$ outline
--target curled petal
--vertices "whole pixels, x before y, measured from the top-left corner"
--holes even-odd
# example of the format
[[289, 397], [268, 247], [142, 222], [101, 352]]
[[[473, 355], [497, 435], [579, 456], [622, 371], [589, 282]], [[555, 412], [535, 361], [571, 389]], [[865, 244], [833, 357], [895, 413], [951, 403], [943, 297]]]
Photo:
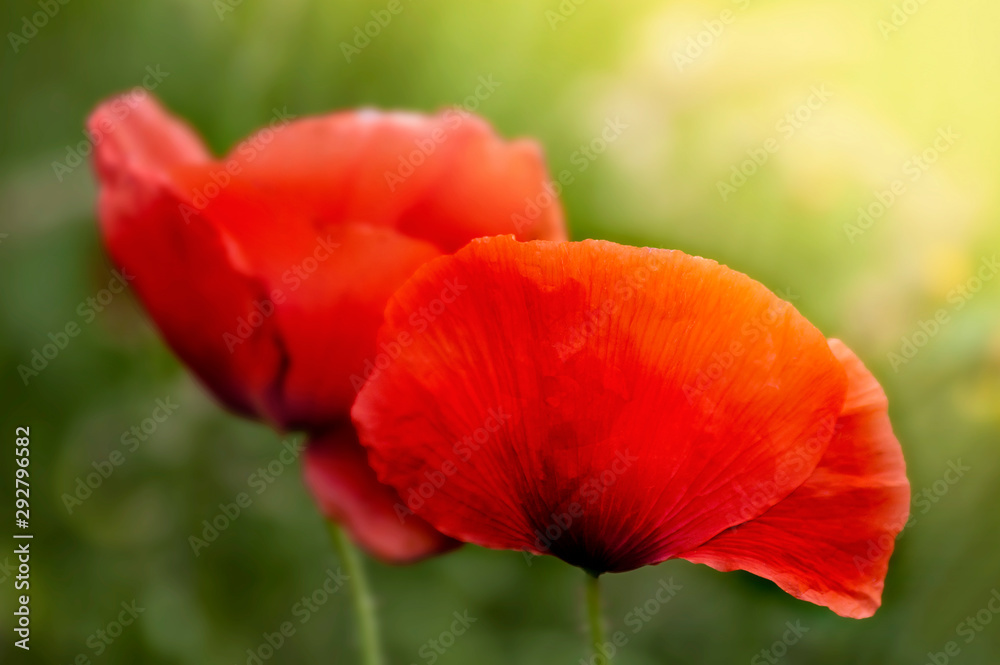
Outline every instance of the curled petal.
[[889, 422], [886, 396], [874, 377], [842, 342], [830, 339], [830, 346], [845, 368], [848, 378], [847, 396], [832, 441], [814, 472], [796, 491], [758, 517], [723, 533], [680, 557], [725, 571], [741, 569], [772, 580], [793, 596], [829, 607], [842, 616], [861, 618], [871, 616], [880, 605], [884, 581], [897, 534], [902, 530], [908, 518], [910, 493], [901, 449]]
[[246, 415], [274, 414], [273, 391], [286, 360], [274, 323], [268, 321], [248, 343], [230, 346], [224, 337], [268, 290], [254, 275], [239, 271], [233, 263], [232, 248], [225, 234], [199, 213], [185, 220], [180, 213], [185, 200], [171, 174], [179, 166], [201, 163], [208, 158], [205, 149], [187, 126], [167, 114], [151, 97], [129, 95], [104, 103], [91, 117], [88, 126], [96, 141], [95, 164], [102, 184], [98, 206], [104, 242], [125, 280], [130, 283], [170, 346], [227, 406]]

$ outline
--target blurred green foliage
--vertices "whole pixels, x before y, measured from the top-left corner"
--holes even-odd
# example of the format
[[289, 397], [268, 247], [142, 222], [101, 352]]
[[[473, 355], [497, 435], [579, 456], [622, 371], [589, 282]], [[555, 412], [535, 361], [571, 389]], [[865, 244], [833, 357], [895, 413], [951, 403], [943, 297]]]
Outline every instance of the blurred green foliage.
[[[98, 99], [141, 83], [149, 66], [169, 73], [154, 91], [221, 151], [269, 120], [275, 106], [299, 115], [367, 105], [425, 110], [463, 103], [485, 75], [502, 83], [477, 109], [508, 136], [536, 136], [546, 149], [552, 173], [570, 170], [574, 181], [562, 192], [574, 236], [676, 248], [717, 259], [758, 279], [788, 298], [828, 335], [844, 338], [883, 381], [916, 494], [929, 489], [892, 562], [883, 608], [870, 620], [855, 622], [787, 596], [766, 581], [677, 562], [607, 578], [607, 615], [614, 631], [670, 577], [684, 589], [634, 635], [614, 661], [622, 665], [748, 662], [783, 636], [786, 621], [809, 628], [779, 663], [921, 664], [956, 639], [965, 665], [995, 663], [1000, 653], [1000, 620], [985, 626], [967, 644], [959, 624], [985, 608], [1000, 580], [997, 446], [1000, 429], [1000, 279], [955, 296], [984, 260], [1000, 250], [1000, 87], [1000, 5], [983, 0], [944, 3], [799, 0], [616, 3], [516, 0], [494, 4], [412, 0], [348, 60], [344, 47], [386, 2], [179, 0], [140, 3], [8, 0], [4, 5], [0, 142], [0, 357], [5, 437], [21, 424], [32, 427], [33, 639], [28, 661], [62, 665], [85, 653], [95, 663], [240, 663], [286, 620], [337, 564], [297, 467], [289, 467], [197, 558], [187, 542], [277, 454], [280, 435], [222, 412], [168, 353], [129, 294], [118, 297], [88, 324], [77, 308], [112, 276], [93, 221], [95, 187], [87, 164], [58, 175], [52, 166], [83, 140], [82, 122]], [[419, 648], [450, 625], [452, 612], [467, 611], [478, 620], [437, 663], [574, 663], [583, 657], [581, 573], [556, 561], [470, 548], [407, 569], [371, 564], [391, 663], [429, 663]], [[349, 598], [340, 591], [308, 617], [268, 663], [355, 662]], [[121, 445], [122, 434], [143, 423], [163, 397], [180, 405], [82, 504], [68, 511], [62, 497]], [[83, 331], [25, 387], [16, 369], [71, 320]], [[12, 578], [0, 572], [1, 661], [28, 662], [11, 645]], [[93, 636], [134, 599], [146, 611], [98, 656]], [[906, 363], [891, 359], [943, 307], [948, 319]], [[628, 127], [593, 160], [579, 152], [615, 117]], [[887, 200], [897, 178], [901, 187], [885, 211], [858, 234], [858, 208]], [[27, 24], [45, 5], [54, 13], [30, 39]], [[958, 138], [936, 155], [923, 155], [948, 128]], [[970, 468], [954, 485], [943, 481], [951, 461]], [[8, 488], [12, 456], [4, 452], [0, 466]], [[723, 201], [719, 181], [734, 187]]]

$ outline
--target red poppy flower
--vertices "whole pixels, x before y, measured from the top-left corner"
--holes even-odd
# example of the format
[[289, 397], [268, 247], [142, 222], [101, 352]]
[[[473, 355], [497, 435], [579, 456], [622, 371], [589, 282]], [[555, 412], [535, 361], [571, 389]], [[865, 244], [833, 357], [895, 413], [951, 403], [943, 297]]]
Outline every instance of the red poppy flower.
[[[545, 198], [545, 168], [537, 145], [527, 141], [503, 142], [484, 121], [456, 109], [433, 116], [365, 110], [291, 121], [284, 112], [221, 159], [213, 158], [193, 131], [140, 90], [103, 103], [88, 120], [96, 146], [94, 159], [100, 183], [99, 215], [105, 243], [114, 262], [133, 276], [134, 289], [170, 346], [221, 401], [236, 412], [288, 428], [312, 431], [321, 450], [308, 456], [310, 482], [331, 514], [344, 517], [367, 491], [372, 501], [386, 502], [385, 492], [370, 473], [346, 479], [344, 473], [321, 474], [336, 459], [353, 468], [361, 452], [352, 434], [342, 431], [357, 391], [381, 354], [374, 341], [388, 297], [426, 260], [457, 249], [476, 236], [515, 232], [520, 239], [565, 237], [559, 204], [538, 207], [528, 204]], [[414, 541], [409, 525], [396, 520], [399, 536], [383, 553], [389, 558], [407, 558], [401, 543]], [[388, 534], [359, 534], [367, 520], [346, 518], [362, 541], [385, 542]]]
[[[378, 478], [396, 488], [408, 508], [447, 535], [485, 546], [553, 555], [595, 573], [624, 571], [680, 557], [724, 570], [744, 569], [768, 578], [793, 595], [853, 617], [869, 616], [878, 606], [894, 538], [907, 520], [909, 491], [901, 450], [888, 422], [886, 400], [877, 382], [845, 346], [824, 336], [789, 305], [746, 276], [710, 261], [674, 251], [625, 247], [605, 242], [521, 243], [503, 237], [477, 240], [456, 254], [427, 263], [391, 299], [379, 337], [382, 345], [410, 339], [393, 363], [371, 378], [351, 412]], [[439, 311], [434, 320], [414, 327], [413, 312]], [[457, 287], [462, 294], [447, 305], [440, 294]]]

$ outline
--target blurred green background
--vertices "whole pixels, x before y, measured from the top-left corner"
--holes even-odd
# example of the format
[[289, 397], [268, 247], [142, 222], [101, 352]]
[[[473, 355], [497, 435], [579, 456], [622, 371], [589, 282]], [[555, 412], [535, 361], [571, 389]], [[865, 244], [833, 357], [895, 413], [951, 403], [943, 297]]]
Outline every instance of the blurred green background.
[[[477, 109], [507, 136], [535, 135], [545, 147], [552, 173], [569, 170], [575, 181], [562, 193], [574, 236], [675, 248], [717, 259], [761, 281], [792, 302], [827, 334], [845, 339], [884, 383], [918, 503], [891, 565], [883, 607], [872, 620], [852, 621], [792, 598], [749, 574], [724, 574], [680, 561], [606, 578], [606, 615], [631, 638], [613, 661], [625, 665], [701, 663], [922, 664], [954, 639], [964, 665], [1000, 663], [1000, 619], [969, 632], [966, 617], [994, 618], [987, 604], [1000, 583], [1000, 485], [997, 481], [1000, 422], [1000, 282], [988, 262], [1000, 249], [1000, 44], [1000, 4], [987, 0], [930, 1], [804, 0], [617, 3], [515, 0], [499, 3], [411, 0], [348, 62], [343, 46], [388, 2], [143, 1], [5, 1], [0, 140], [0, 361], [3, 369], [3, 487], [11, 487], [14, 427], [28, 424], [32, 432], [33, 635], [31, 655], [12, 649], [13, 545], [0, 547], [0, 661], [69, 664], [82, 653], [94, 663], [241, 663], [286, 621], [303, 618], [300, 603], [338, 565], [296, 465], [288, 468], [197, 558], [187, 541], [277, 455], [279, 435], [221, 412], [164, 347], [128, 293], [86, 321], [77, 307], [105, 287], [112, 274], [95, 229], [95, 186], [88, 164], [56, 173], [84, 138], [81, 124], [98, 99], [142, 83], [148, 67], [167, 73], [154, 92], [221, 151], [269, 120], [275, 107], [300, 115], [362, 105], [427, 110], [463, 103], [485, 75], [501, 84]], [[577, 663], [584, 655], [581, 573], [556, 561], [471, 548], [406, 569], [370, 563], [391, 663]], [[356, 663], [349, 598], [342, 590], [317, 607], [266, 663]], [[167, 398], [179, 405], [82, 504], [68, 509], [63, 499]], [[16, 369], [70, 321], [81, 323], [82, 333], [25, 387]], [[635, 634], [624, 623], [669, 578], [684, 588]], [[448, 628], [456, 611], [478, 619], [443, 655], [420, 648]], [[95, 637], [133, 601], [145, 611], [108, 646]], [[593, 159], [580, 152], [615, 118], [627, 127]], [[808, 629], [794, 644], [779, 647], [788, 621]], [[51, 15], [34, 34], [28, 25], [47, 6]], [[947, 323], [927, 324], [943, 308]]]

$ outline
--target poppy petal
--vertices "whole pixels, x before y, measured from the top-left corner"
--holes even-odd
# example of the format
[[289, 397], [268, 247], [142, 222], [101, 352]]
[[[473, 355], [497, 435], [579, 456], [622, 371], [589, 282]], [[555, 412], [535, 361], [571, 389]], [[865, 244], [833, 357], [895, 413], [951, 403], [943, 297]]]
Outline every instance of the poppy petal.
[[841, 341], [830, 340], [830, 347], [843, 364], [848, 376], [847, 396], [833, 438], [814, 473], [796, 491], [757, 518], [723, 533], [680, 557], [724, 571], [742, 569], [771, 580], [793, 596], [828, 607], [842, 616], [861, 618], [871, 616], [880, 605], [884, 581], [896, 537], [908, 519], [910, 494], [902, 452], [888, 419], [886, 397], [876, 379]]
[[193, 131], [150, 98], [125, 95], [102, 105], [89, 120], [92, 131], [103, 131], [95, 157], [102, 186], [101, 219], [110, 253], [120, 267], [143, 269], [137, 290], [171, 346], [226, 404], [243, 414], [264, 417], [286, 428], [322, 428], [345, 417], [370, 365], [380, 359], [375, 337], [387, 299], [420, 264], [477, 236], [515, 230], [523, 237], [566, 237], [561, 210], [556, 200], [522, 224], [517, 216], [545, 187], [545, 167], [538, 147], [527, 141], [504, 142], [483, 120], [455, 110], [428, 117], [410, 113], [348, 112], [290, 121], [282, 111], [272, 123], [236, 146], [226, 158], [213, 161]]
[[428, 239], [451, 254], [473, 238], [513, 233], [520, 240], [563, 240], [567, 238], [560, 201], [547, 183], [547, 171], [541, 149], [535, 142], [523, 139], [504, 143], [484, 121], [474, 116], [462, 116], [459, 122], [451, 121], [434, 180], [400, 219], [399, 228], [411, 235]]
[[[394, 351], [394, 359], [370, 378], [351, 412], [374, 469], [422, 517], [449, 536], [490, 547], [549, 553], [594, 572], [622, 571], [658, 562], [687, 551], [784, 499], [810, 475], [824, 452], [843, 402], [847, 378], [822, 335], [788, 304], [748, 277], [709, 261], [674, 251], [632, 248], [601, 241], [517, 243], [511, 236], [476, 240], [454, 255], [425, 264], [389, 302], [379, 344]], [[767, 498], [746, 517], [743, 488], [769, 487]]]
[[530, 141], [505, 142], [482, 119], [452, 111], [433, 116], [368, 110], [298, 120], [264, 129], [240, 144], [220, 163], [184, 166], [175, 173], [193, 206], [227, 231], [237, 249], [244, 270], [261, 276], [276, 305], [274, 319], [287, 347], [290, 365], [281, 385], [283, 426], [321, 428], [347, 414], [360, 386], [381, 353], [374, 342], [387, 300], [418, 266], [444, 252], [454, 251], [475, 237], [517, 231], [522, 238], [566, 236], [561, 210], [556, 200], [529, 220], [518, 222], [528, 200], [537, 197], [545, 185], [545, 166], [539, 149]]
[[382, 359], [376, 342], [385, 304], [402, 283], [421, 265], [440, 254], [434, 246], [388, 229], [359, 224], [336, 226], [323, 240], [329, 248], [329, 259], [300, 265], [279, 290], [287, 298], [277, 307], [276, 324], [280, 329], [290, 360], [281, 389], [285, 427], [310, 429], [323, 424], [333, 415], [347, 414], [366, 377]]
[[310, 439], [306, 452], [304, 470], [306, 482], [326, 518], [342, 524], [354, 540], [375, 556], [392, 563], [408, 563], [453, 549], [461, 544], [442, 535], [417, 516], [408, 513], [395, 490], [378, 482], [373, 471], [368, 464], [365, 450], [361, 447], [349, 423]]
[[[513, 233], [520, 239], [565, 239], [565, 228], [560, 204], [548, 194], [545, 162], [537, 145], [529, 140], [506, 142], [482, 118], [452, 110], [432, 116], [368, 110], [300, 119], [266, 128], [242, 142], [223, 161], [190, 167], [180, 173], [192, 201], [227, 228], [256, 269], [276, 281], [310, 247], [316, 235], [342, 223], [360, 223], [395, 229], [403, 234], [433, 244], [443, 253], [452, 253], [476, 237]], [[293, 245], [300, 254], [283, 254], [281, 247]], [[534, 210], [531, 201], [549, 202]]]
[[186, 125], [169, 115], [153, 98], [132, 93], [109, 101], [97, 108], [87, 124], [96, 141], [94, 160], [101, 182], [98, 208], [104, 240], [110, 255], [132, 286], [169, 345], [228, 407], [250, 416], [272, 412], [271, 390], [285, 360], [274, 326], [269, 323], [250, 343], [229, 348], [223, 333], [235, 330], [238, 320], [253, 310], [253, 303], [267, 296], [266, 287], [253, 277], [239, 272], [232, 262], [232, 248], [223, 234], [199, 213], [185, 221], [179, 211], [184, 202], [172, 177], [172, 169], [208, 159], [203, 145]]

